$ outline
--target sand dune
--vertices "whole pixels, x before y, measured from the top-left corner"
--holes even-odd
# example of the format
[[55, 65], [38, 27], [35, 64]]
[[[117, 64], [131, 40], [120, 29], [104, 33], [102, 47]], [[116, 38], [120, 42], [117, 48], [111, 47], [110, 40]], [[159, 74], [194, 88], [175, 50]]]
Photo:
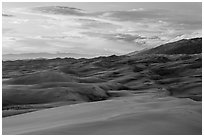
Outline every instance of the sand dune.
[[[111, 56], [106, 58], [102, 57], [86, 60], [88, 59], [71, 60], [75, 62], [70, 62], [70, 67], [62, 64], [68, 59], [58, 59], [57, 62], [52, 60], [42, 60], [43, 63], [48, 62], [46, 63], [53, 62], [51, 64], [62, 63], [57, 70], [45, 70], [40, 72], [36, 71], [35, 73], [23, 74], [20, 76], [12, 76], [10, 79], [3, 81], [2, 93], [3, 106], [4, 114], [8, 114], [8, 116], [24, 112], [29, 112], [28, 109], [38, 110], [39, 109], [38, 105], [41, 105], [40, 109], [44, 108], [44, 104], [48, 103], [65, 102], [69, 104], [85, 102], [100, 101], [114, 97], [123, 96], [133, 91], [137, 94], [144, 92], [140, 90], [149, 89], [158, 89], [156, 92], [160, 91], [171, 96], [183, 98], [189, 98], [198, 101], [202, 101], [202, 57], [200, 53], [196, 55], [152, 55], [124, 57]], [[24, 61], [25, 66], [24, 67], [30, 70], [30, 61]], [[78, 73], [73, 73], [69, 71], [63, 72], [62, 67], [66, 70], [72, 68]], [[31, 65], [39, 64], [40, 60], [32, 61]], [[11, 67], [7, 76], [9, 76], [14, 71]], [[8, 67], [9, 68], [14, 62], [7, 63]], [[20, 72], [22, 70], [14, 70]], [[117, 91], [117, 93], [113, 93], [113, 91]], [[89, 70], [89, 67], [94, 68]], [[123, 92], [125, 90], [128, 92]], [[13, 110], [11, 114], [11, 110]]]
[[118, 56], [100, 57], [89, 59], [78, 59], [68, 58], [28, 60], [7, 61], [3, 62], [3, 78], [7, 78], [3, 82], [2, 91], [3, 117], [3, 134], [201, 134], [202, 126], [202, 117], [201, 113], [202, 109], [202, 54], [196, 54], [201, 52], [201, 38], [185, 40], [167, 44], [158, 47], [147, 51], [153, 54], [147, 54], [143, 52], [129, 56]]
[[142, 94], [116, 98], [115, 99], [98, 102], [87, 103], [65, 106], [43, 110], [40, 111], [3, 118], [3, 134], [201, 134], [202, 121], [200, 120], [202, 116], [201, 113], [201, 102], [196, 102], [192, 100], [188, 99], [180, 99], [172, 97], [159, 97], [154, 94]]

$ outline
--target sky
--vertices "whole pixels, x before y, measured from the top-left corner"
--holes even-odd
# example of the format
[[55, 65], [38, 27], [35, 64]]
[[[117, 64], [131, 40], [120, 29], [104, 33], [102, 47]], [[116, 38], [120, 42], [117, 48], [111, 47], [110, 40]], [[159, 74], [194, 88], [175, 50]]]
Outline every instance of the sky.
[[186, 38], [202, 37], [202, 3], [197, 2], [183, 3], [177, 3], [141, 2], [122, 2], [124, 3], [110, 2], [105, 3], [99, 2], [94, 3], [92, 2], [65, 2], [67, 3], [59, 2], [60, 3], [52, 2], [53, 3], [45, 2], [17, 2], [3, 2], [2, 7], [3, 12], [2, 17], [2, 50], [3, 54], [39, 53], [43, 52], [52, 53], [67, 53], [88, 54], [92, 56], [110, 55], [114, 54], [119, 55], [150, 48], [169, 42], [171, 42]]

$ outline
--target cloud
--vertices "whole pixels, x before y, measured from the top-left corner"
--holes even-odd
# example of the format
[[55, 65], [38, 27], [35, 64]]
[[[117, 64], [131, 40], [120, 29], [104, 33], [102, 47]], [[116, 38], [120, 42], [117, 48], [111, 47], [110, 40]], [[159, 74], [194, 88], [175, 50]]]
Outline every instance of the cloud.
[[101, 20], [94, 18], [78, 18], [76, 21], [81, 23], [83, 25], [81, 25], [82, 27], [80, 28], [87, 29], [93, 28], [98, 29], [109, 29], [107, 28], [115, 29], [121, 26], [117, 24], [116, 24], [113, 22], [106, 20]]
[[11, 23], [16, 24], [20, 24], [25, 23], [29, 21], [28, 19], [16, 19], [10, 22]]
[[144, 11], [144, 8], [139, 8], [135, 9], [131, 9], [127, 11], [133, 12], [138, 11]]
[[67, 15], [83, 16], [87, 14], [86, 13], [84, 10], [76, 8], [63, 6], [48, 6], [44, 7], [38, 7], [32, 8], [32, 11], [44, 13], [50, 14], [54, 14]]
[[169, 9], [152, 9], [134, 8], [129, 10], [93, 12], [92, 13], [76, 8], [60, 6], [48, 6], [44, 7], [11, 9], [10, 13], [15, 16], [11, 18], [3, 18], [3, 52], [19, 52], [17, 53], [26, 52], [48, 52], [55, 53], [56, 51], [63, 52], [67, 52], [93, 53], [96, 55], [121, 54], [152, 47], [157, 46], [166, 42], [189, 37], [197, 36], [196, 34], [201, 30], [202, 22], [200, 15], [195, 15], [192, 13], [186, 13], [180, 12], [176, 13]]
[[134, 35], [130, 34], [118, 33], [114, 33], [110, 34], [112, 33], [108, 33], [104, 34], [106, 33], [102, 33], [98, 32], [100, 33], [90, 32], [86, 32], [84, 33], [92, 37], [102, 37], [106, 39], [115, 40], [120, 40], [118, 41], [122, 40], [121, 41], [133, 42], [137, 39], [147, 39], [147, 37], [143, 37], [139, 35], [135, 34]]
[[5, 36], [7, 34], [15, 33], [14, 29], [10, 28], [2, 28], [2, 34]]
[[167, 23], [172, 24], [173, 27], [183, 29], [201, 29], [202, 25], [202, 18], [201, 14], [196, 15], [192, 13], [175, 12], [171, 10], [157, 9], [148, 10], [140, 9], [131, 9], [133, 10], [125, 11], [119, 11], [105, 12], [101, 15], [105, 15], [105, 17], [112, 19], [114, 19], [120, 21], [128, 21], [137, 22], [141, 22], [144, 20], [159, 20], [162, 22], [169, 22]]
[[13, 17], [13, 15], [9, 14], [4, 14], [3, 12], [2, 16], [5, 17]]

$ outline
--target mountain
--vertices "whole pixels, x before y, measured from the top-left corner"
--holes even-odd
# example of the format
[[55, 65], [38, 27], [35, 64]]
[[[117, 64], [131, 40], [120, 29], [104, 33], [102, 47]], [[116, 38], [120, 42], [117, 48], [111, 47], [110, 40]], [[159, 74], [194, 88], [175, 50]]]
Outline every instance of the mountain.
[[139, 52], [138, 54], [140, 55], [143, 54], [171, 54], [169, 55], [174, 54], [197, 54], [202, 53], [202, 38], [194, 38], [190, 39], [183, 39], [178, 41], [165, 44], [159, 46], [154, 48]]
[[23, 54], [4, 54], [3, 53], [2, 58], [5, 62], [5, 60], [17, 60], [30, 59], [45, 58], [58, 58], [56, 57], [63, 58], [67, 57], [80, 58], [88, 58], [92, 56], [87, 54], [70, 53], [55, 53], [57, 54], [51, 53], [25, 53]]

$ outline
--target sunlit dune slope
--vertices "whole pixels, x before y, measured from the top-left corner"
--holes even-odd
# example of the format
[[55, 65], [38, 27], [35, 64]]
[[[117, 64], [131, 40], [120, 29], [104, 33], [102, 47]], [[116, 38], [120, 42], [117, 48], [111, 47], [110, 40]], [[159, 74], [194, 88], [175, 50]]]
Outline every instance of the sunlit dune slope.
[[181, 99], [170, 97], [159, 96], [154, 94], [141, 94], [118, 98], [112, 100], [108, 100], [99, 102], [85, 103], [67, 106], [65, 106], [23, 114], [19, 115], [5, 118], [3, 118], [3, 134], [72, 134], [133, 134], [201, 134], [201, 127], [202, 121], [200, 120], [202, 116], [201, 113], [201, 103], [187, 99]]

